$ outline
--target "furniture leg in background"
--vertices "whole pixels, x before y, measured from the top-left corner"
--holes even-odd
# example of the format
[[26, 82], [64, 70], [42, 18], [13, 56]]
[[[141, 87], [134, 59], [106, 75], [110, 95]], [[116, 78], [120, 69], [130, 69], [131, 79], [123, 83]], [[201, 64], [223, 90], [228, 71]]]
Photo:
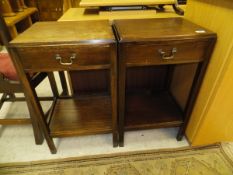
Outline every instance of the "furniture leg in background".
[[0, 14], [5, 17], [13, 16], [17, 15], [13, 12], [13, 10], [9, 1], [10, 0], [0, 0]]
[[27, 7], [25, 4], [24, 0], [20, 0], [20, 6], [24, 9], [28, 8]]
[[22, 12], [23, 11], [23, 7], [21, 5], [20, 0], [9, 0], [12, 8], [14, 12]]
[[68, 88], [65, 75], [64, 71], [59, 71], [59, 76], [61, 84], [62, 90], [62, 94], [60, 95], [67, 96], [69, 95], [68, 90]]

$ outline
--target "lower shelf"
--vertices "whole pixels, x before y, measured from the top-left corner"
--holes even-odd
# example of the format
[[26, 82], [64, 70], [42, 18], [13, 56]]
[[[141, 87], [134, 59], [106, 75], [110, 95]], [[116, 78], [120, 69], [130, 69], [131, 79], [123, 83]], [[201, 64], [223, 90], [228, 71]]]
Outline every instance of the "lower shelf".
[[126, 95], [126, 102], [125, 125], [125, 130], [146, 129], [164, 127], [173, 127], [180, 126], [183, 122], [183, 114], [179, 107], [172, 98], [170, 94], [167, 92], [160, 92], [162, 93], [150, 94], [143, 94]]
[[110, 133], [112, 130], [112, 125], [111, 98], [108, 96], [94, 96], [92, 97], [83, 97], [72, 99], [59, 99], [56, 103], [50, 124], [50, 132], [52, 137], [62, 137], [78, 135], [98, 134], [101, 133]]

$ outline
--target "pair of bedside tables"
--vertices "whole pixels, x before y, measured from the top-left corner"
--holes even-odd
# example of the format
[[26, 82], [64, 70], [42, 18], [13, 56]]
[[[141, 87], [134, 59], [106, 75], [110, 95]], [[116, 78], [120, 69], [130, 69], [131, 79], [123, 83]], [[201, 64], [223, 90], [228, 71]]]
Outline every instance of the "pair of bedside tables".
[[[113, 133], [113, 147], [124, 145], [124, 131], [131, 130], [164, 127], [180, 127], [177, 139], [181, 140], [190, 116], [207, 66], [216, 40], [217, 35], [182, 18], [169, 18], [165, 19], [115, 20], [111, 26], [108, 21], [59, 22], [39, 22], [13, 40], [10, 44], [10, 49], [23, 84], [28, 101], [33, 107], [39, 124], [52, 153], [56, 153], [56, 148], [53, 142], [52, 138], [78, 135], [108, 133]], [[31, 87], [26, 74], [34, 72], [73, 71], [103, 71], [101, 81], [96, 78], [95, 83], [106, 86], [103, 91], [93, 90], [89, 93], [83, 94], [82, 93], [67, 97], [56, 96], [47, 121], [38, 100], [35, 92]], [[83, 83], [72, 81], [73, 84]]]

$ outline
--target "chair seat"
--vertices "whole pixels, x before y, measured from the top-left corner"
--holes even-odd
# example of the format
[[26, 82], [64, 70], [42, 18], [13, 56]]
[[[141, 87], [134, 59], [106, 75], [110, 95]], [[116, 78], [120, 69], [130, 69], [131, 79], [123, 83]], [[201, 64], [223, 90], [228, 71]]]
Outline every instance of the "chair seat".
[[8, 53], [0, 53], [0, 73], [1, 73], [7, 78], [11, 80], [18, 80], [18, 78], [17, 73], [10, 57]]

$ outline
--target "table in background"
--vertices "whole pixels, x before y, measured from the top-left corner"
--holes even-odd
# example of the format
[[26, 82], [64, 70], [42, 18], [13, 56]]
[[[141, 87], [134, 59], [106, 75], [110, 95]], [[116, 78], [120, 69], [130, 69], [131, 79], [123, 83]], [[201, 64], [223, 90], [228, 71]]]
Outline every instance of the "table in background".
[[[101, 11], [97, 8], [85, 9], [87, 8], [71, 8], [64, 13], [62, 17], [57, 20], [59, 21], [78, 21], [97, 20], [105, 20], [107, 19], [111, 21], [115, 19], [135, 19], [154, 18], [159, 18], [178, 17], [183, 17], [181, 16], [176, 14], [174, 11], [171, 6], [165, 6], [165, 11], [163, 12], [156, 12], [156, 10], [136, 10], [116, 11]], [[185, 6], [181, 6], [183, 10], [184, 8], [185, 10]]]
[[152, 8], [150, 7], [157, 6], [160, 10], [163, 9], [164, 4], [165, 5], [171, 5], [176, 13], [182, 15], [184, 14], [184, 12], [178, 5], [178, 4], [177, 0], [119, 0], [121, 1], [113, 0], [108, 1], [104, 0], [81, 0], [80, 4], [78, 5], [81, 7], [89, 8], [94, 7], [98, 7], [103, 10], [109, 10], [109, 11], [122, 9], [122, 7], [125, 11], [125, 7], [127, 9], [139, 9], [141, 10], [145, 9], [147, 10]]
[[81, 6], [79, 7], [93, 7], [110, 6], [127, 6], [144, 5], [151, 5], [168, 4], [175, 4], [176, 2], [176, 0], [107, 0], [109, 1], [103, 0], [81, 0], [79, 5]]

